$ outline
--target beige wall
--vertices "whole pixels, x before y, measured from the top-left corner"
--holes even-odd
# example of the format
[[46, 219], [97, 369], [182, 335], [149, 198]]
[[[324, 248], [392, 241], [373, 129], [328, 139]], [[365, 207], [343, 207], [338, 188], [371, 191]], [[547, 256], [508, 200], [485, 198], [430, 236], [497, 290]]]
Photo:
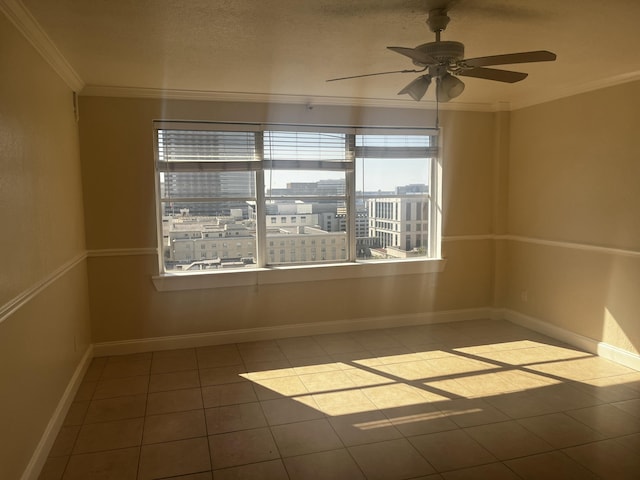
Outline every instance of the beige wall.
[[2, 215], [2, 232], [0, 239], [0, 406], [0, 478], [15, 479], [20, 478], [74, 372], [90, 343], [89, 314], [81, 183], [77, 129], [72, 106], [72, 93], [59, 78], [4, 17], [0, 15], [0, 112], [0, 211]]
[[[640, 350], [640, 209], [640, 143], [637, 138], [640, 121], [640, 81], [571, 97], [511, 113], [508, 213], [509, 234], [525, 238], [505, 243], [507, 290], [505, 294], [505, 306], [598, 341], [602, 341], [635, 353]], [[579, 245], [545, 245], [534, 243], [531, 239], [549, 240]]]
[[[442, 246], [449, 263], [443, 273], [424, 276], [408, 276], [355, 280], [341, 280], [175, 292], [157, 292], [150, 279], [158, 270], [156, 254], [134, 254], [136, 248], [156, 248], [152, 128], [153, 119], [282, 122], [316, 124], [433, 126], [433, 112], [418, 110], [367, 109], [317, 106], [311, 111], [302, 105], [274, 105], [82, 97], [80, 132], [88, 248], [98, 254], [110, 249], [124, 249], [106, 256], [93, 255], [89, 261], [93, 341], [99, 342], [282, 325], [414, 314], [490, 306], [492, 299], [493, 248], [490, 240], [448, 242]], [[446, 212], [443, 222], [445, 235], [491, 234], [492, 219], [494, 113], [446, 112], [443, 116], [445, 163], [444, 201]]]

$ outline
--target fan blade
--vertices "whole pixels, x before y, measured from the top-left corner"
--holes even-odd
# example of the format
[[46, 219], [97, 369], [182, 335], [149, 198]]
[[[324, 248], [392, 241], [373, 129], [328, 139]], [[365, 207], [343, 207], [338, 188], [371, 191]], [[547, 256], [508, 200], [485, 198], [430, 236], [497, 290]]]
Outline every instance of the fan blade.
[[425, 94], [431, 82], [431, 76], [427, 74], [419, 77], [412, 81], [399, 92], [398, 91], [398, 95], [407, 94], [416, 101], [420, 101]]
[[335, 78], [329, 79], [325, 81], [329, 82], [350, 79], [352, 79], [373, 76], [390, 74], [401, 73], [417, 73], [425, 71], [427, 67], [417, 70], [411, 70], [407, 69], [403, 70], [381, 72], [366, 74], [351, 76]]
[[479, 78], [509, 83], [514, 83], [525, 79], [529, 75], [526, 73], [511, 71], [478, 67], [457, 72], [457, 75]]
[[437, 60], [425, 53], [418, 50], [412, 48], [400, 47], [387, 47], [388, 49], [406, 56], [410, 58], [415, 62], [422, 65], [437, 64]]
[[500, 65], [520, 63], [542, 62], [547, 61], [553, 61], [556, 59], [556, 55], [551, 52], [542, 50], [540, 51], [522, 52], [518, 53], [489, 56], [466, 59], [461, 62], [468, 66], [473, 67]]

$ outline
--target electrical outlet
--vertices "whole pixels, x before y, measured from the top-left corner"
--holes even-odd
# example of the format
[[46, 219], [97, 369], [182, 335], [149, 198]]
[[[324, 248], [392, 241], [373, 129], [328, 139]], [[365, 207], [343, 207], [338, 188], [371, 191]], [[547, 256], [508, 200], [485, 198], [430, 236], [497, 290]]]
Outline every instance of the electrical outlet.
[[526, 303], [528, 300], [528, 291], [526, 290], [522, 290], [520, 294], [521, 301]]

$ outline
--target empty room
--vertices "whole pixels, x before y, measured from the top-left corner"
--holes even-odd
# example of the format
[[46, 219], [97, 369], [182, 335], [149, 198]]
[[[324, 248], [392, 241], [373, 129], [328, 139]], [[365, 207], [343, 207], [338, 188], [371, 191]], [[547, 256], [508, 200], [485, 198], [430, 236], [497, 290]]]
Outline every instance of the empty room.
[[192, 1], [0, 0], [0, 378], [0, 478], [10, 480], [180, 480], [635, 479], [640, 471], [640, 59], [637, 1], [465, 0], [196, 0]]

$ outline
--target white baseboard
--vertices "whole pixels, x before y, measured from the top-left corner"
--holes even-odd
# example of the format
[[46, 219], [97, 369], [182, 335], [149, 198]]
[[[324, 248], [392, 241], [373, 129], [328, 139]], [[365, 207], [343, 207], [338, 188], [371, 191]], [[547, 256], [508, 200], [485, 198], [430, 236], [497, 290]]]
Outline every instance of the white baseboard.
[[21, 480], [37, 480], [44, 465], [51, 449], [62, 426], [65, 418], [92, 359], [94, 356], [93, 345], [90, 345], [76, 368], [53, 414], [50, 419], [40, 440], [28, 464], [21, 477]]
[[544, 321], [521, 313], [513, 310], [505, 309], [495, 309], [496, 314], [501, 315], [503, 319], [507, 320], [529, 329], [543, 334], [604, 358], [615, 362], [621, 365], [640, 371], [640, 355], [619, 348], [612, 345], [589, 338], [554, 325]]
[[98, 343], [94, 344], [94, 356], [118, 355], [163, 350], [255, 341], [302, 336], [338, 333], [361, 330], [387, 328], [425, 324], [442, 323], [489, 318], [492, 314], [492, 308], [476, 308], [468, 309], [366, 318], [276, 326], [182, 335]]

